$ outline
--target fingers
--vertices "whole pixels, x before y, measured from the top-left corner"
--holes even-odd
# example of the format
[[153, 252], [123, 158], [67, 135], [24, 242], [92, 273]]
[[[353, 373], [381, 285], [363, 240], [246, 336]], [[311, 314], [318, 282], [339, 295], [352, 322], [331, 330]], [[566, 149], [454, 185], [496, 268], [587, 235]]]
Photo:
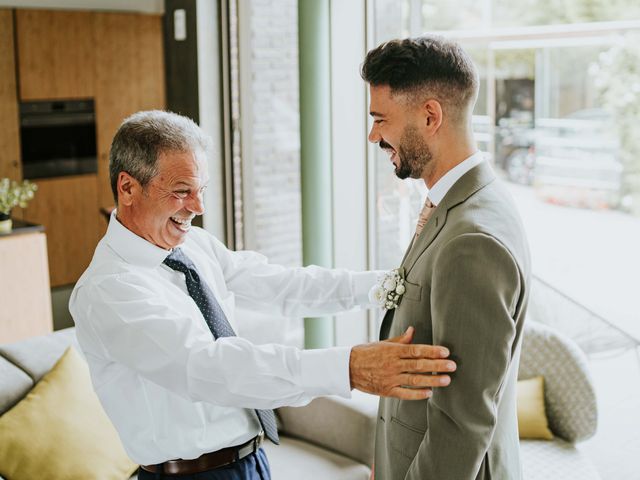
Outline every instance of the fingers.
[[404, 335], [399, 336], [386, 340], [388, 342], [407, 344], [411, 343], [413, 339], [413, 335], [415, 330], [414, 327], [411, 326], [407, 328], [407, 330], [402, 334]]
[[421, 388], [438, 387], [443, 387], [449, 385], [452, 379], [447, 375], [412, 374], [403, 374], [398, 377], [398, 380], [401, 387]]
[[411, 389], [400, 387], [395, 387], [389, 391], [387, 396], [392, 397], [398, 398], [404, 400], [423, 400], [431, 397], [433, 392], [429, 389]]
[[402, 372], [413, 373], [451, 372], [455, 371], [457, 367], [454, 361], [448, 360], [413, 359], [403, 359], [399, 361], [399, 367]]
[[402, 335], [384, 341], [383, 343], [397, 343], [407, 345], [407, 347], [401, 358], [447, 358], [450, 354], [449, 350], [445, 347], [440, 346], [424, 345], [419, 344], [415, 345], [410, 345], [415, 331], [414, 327], [410, 326]]
[[370, 343], [356, 346], [352, 348], [349, 362], [349, 370], [351, 387], [367, 393], [382, 396], [391, 396], [403, 399], [424, 399], [430, 396], [427, 392], [431, 388], [448, 386], [452, 379], [447, 375], [435, 375], [435, 373], [448, 373], [457, 370], [454, 362], [446, 358], [450, 354], [446, 348], [438, 346], [409, 344], [415, 330], [410, 327], [403, 335], [395, 338], [391, 341]]
[[415, 344], [407, 345], [398, 346], [404, 350], [400, 354], [400, 358], [410, 359], [411, 358], [423, 358], [432, 359], [447, 358], [449, 355], [449, 351], [446, 347], [429, 345]]

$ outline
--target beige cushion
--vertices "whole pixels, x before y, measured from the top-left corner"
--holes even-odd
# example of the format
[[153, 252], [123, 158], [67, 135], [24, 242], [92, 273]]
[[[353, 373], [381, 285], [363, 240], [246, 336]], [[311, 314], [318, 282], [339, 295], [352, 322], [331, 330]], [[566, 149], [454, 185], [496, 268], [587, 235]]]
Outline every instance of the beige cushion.
[[277, 446], [265, 441], [264, 445], [270, 465], [273, 480], [284, 479], [327, 480], [369, 480], [370, 470], [367, 466], [341, 455], [301, 440], [285, 436], [280, 436], [281, 444]]
[[62, 479], [66, 480], [94, 478], [104, 480], [125, 480], [135, 471], [136, 466], [126, 455], [114, 428], [105, 414], [92, 388], [87, 365], [77, 352], [70, 347], [53, 367], [19, 403], [0, 418], [0, 475], [12, 480], [32, 480], [38, 478], [50, 480]]
[[308, 441], [318, 446], [337, 452], [365, 465], [371, 465], [373, 460], [376, 423], [378, 404], [378, 397], [353, 390], [351, 400], [338, 397], [320, 397], [315, 399], [308, 405], [304, 407], [286, 407], [278, 409], [278, 414], [281, 420], [280, 427], [284, 434]]
[[0, 415], [11, 408], [33, 388], [34, 384], [33, 380], [22, 370], [0, 356]]
[[548, 422], [545, 410], [544, 395], [544, 379], [541, 375], [527, 380], [519, 380], [517, 386], [517, 410], [519, 434], [520, 438], [539, 439], [543, 439], [548, 440], [553, 439], [553, 435], [548, 426]]
[[33, 379], [34, 382], [38, 382], [45, 374], [49, 372], [69, 346], [72, 346], [79, 351], [74, 328], [68, 328], [47, 335], [29, 338], [15, 343], [0, 345], [0, 354], [16, 366], [20, 368]]

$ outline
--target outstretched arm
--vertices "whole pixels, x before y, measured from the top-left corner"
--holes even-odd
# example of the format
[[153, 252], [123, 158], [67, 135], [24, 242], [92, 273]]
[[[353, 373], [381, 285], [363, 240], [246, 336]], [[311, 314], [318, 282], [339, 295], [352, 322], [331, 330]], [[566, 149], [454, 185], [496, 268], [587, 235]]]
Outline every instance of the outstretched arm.
[[265, 313], [292, 317], [325, 315], [344, 311], [360, 305], [369, 305], [368, 292], [377, 280], [377, 272], [354, 272], [341, 269], [331, 269], [312, 265], [305, 267], [289, 268], [270, 263], [266, 257], [256, 252], [246, 251], [231, 251], [211, 236], [211, 245], [222, 270], [223, 278], [219, 283], [224, 283], [229, 290], [235, 294], [236, 305], [249, 311], [256, 310]]
[[[160, 297], [145, 284], [145, 278], [134, 274], [123, 274], [94, 280], [75, 291], [71, 303], [78, 339], [91, 365], [91, 356], [98, 356], [124, 366], [139, 376], [191, 401], [203, 401], [218, 405], [251, 408], [274, 408], [286, 405], [295, 406], [305, 405], [315, 397], [325, 395], [349, 396], [352, 387], [371, 392], [381, 391], [398, 395], [407, 393], [393, 389], [394, 382], [404, 382], [403, 371], [413, 368], [402, 363], [407, 359], [431, 356], [432, 348], [405, 344], [411, 341], [411, 335], [405, 336], [404, 343], [382, 342], [351, 348], [341, 347], [312, 350], [304, 350], [282, 345], [255, 345], [240, 337], [225, 337], [214, 341], [205, 322], [193, 316], [196, 312], [183, 310], [170, 297]], [[369, 378], [368, 387], [358, 381], [361, 377]], [[426, 364], [428, 371], [436, 369], [438, 365]], [[96, 385], [97, 391], [104, 386]]]

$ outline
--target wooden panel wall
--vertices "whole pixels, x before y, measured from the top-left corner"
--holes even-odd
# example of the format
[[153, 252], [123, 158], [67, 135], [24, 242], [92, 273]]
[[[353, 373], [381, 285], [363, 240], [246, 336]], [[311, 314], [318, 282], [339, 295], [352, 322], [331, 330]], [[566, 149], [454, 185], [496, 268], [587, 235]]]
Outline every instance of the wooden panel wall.
[[80, 98], [94, 97], [94, 57], [95, 35], [92, 23], [92, 12], [82, 12], [34, 10], [16, 10], [16, 26], [19, 43], [18, 65], [20, 88], [20, 99], [26, 100]]
[[21, 172], [19, 138], [19, 123], [15, 66], [14, 55], [14, 43], [13, 12], [8, 9], [0, 9], [0, 178], [8, 177], [14, 180], [21, 180]]

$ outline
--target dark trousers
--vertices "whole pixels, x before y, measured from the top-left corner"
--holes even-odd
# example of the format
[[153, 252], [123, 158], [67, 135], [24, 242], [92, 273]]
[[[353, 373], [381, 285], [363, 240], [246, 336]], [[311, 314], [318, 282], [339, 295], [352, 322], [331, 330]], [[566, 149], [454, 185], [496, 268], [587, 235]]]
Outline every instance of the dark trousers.
[[269, 464], [264, 450], [261, 447], [257, 452], [249, 455], [240, 460], [229, 465], [193, 475], [177, 476], [163, 474], [161, 475], [148, 472], [140, 469], [138, 475], [138, 480], [157, 480], [161, 479], [190, 480], [271, 480]]

